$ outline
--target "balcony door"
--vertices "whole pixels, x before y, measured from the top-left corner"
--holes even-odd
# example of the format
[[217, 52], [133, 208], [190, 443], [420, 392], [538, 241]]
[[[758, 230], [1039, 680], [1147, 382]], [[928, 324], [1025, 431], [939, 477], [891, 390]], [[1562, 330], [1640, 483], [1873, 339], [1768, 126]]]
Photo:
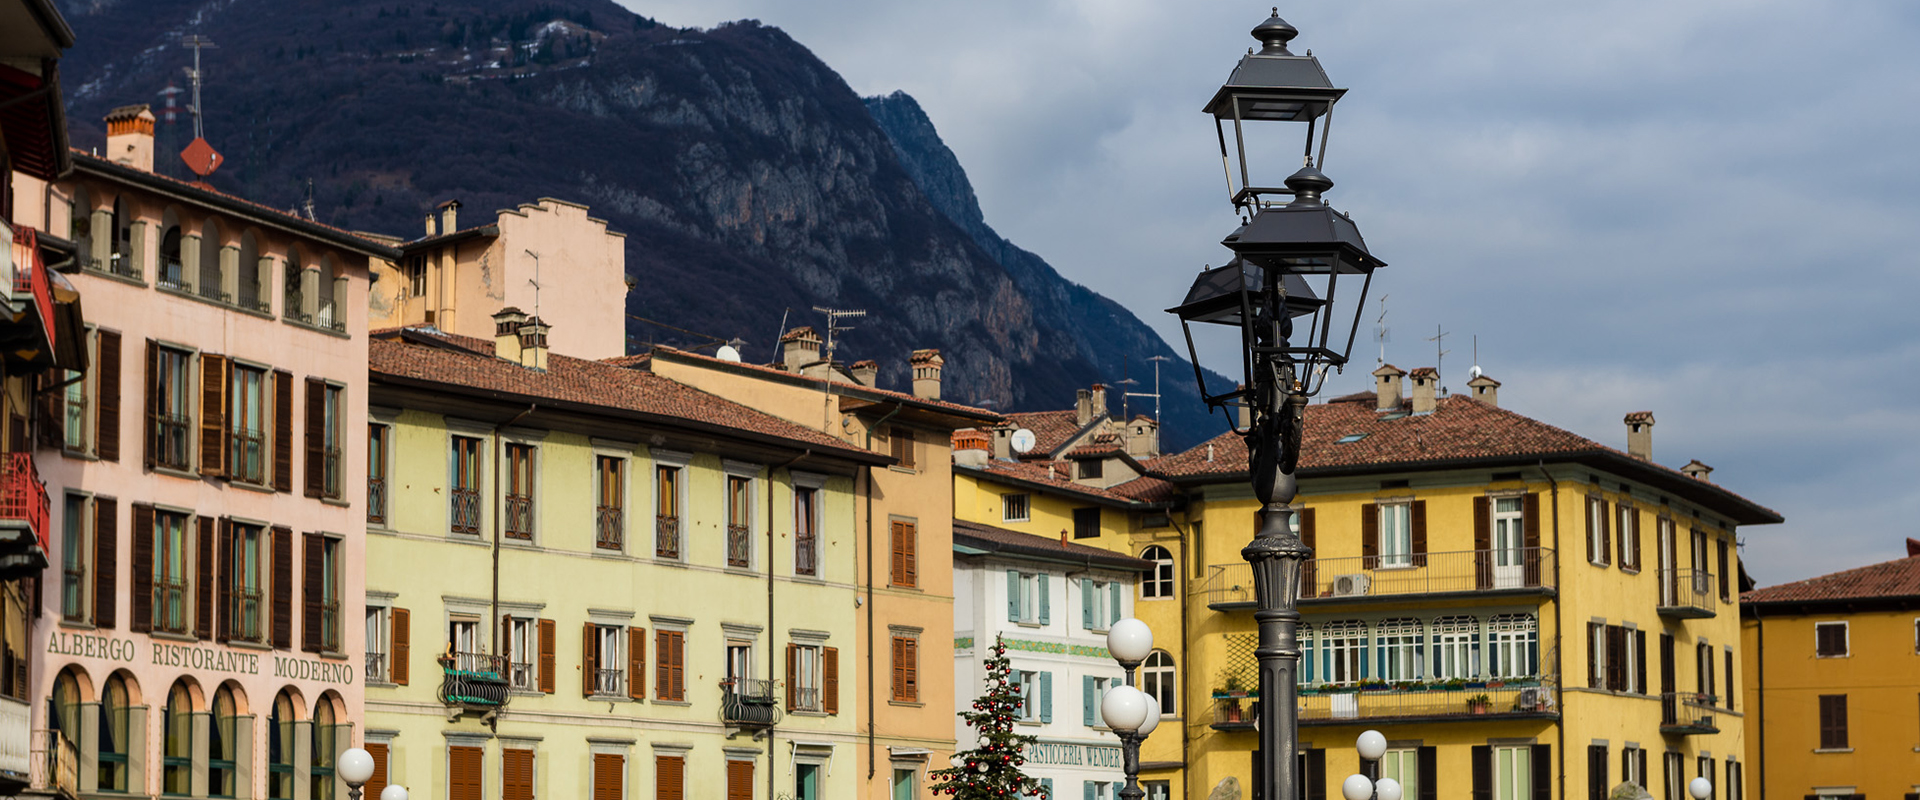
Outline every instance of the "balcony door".
[[1511, 589], [1523, 587], [1525, 579], [1524, 557], [1525, 537], [1523, 518], [1523, 497], [1507, 497], [1494, 499], [1493, 521], [1494, 533], [1494, 589]]
[[1658, 567], [1661, 584], [1660, 606], [1669, 607], [1677, 604], [1678, 578], [1676, 568], [1675, 533], [1672, 521], [1668, 519], [1660, 519], [1658, 523]]

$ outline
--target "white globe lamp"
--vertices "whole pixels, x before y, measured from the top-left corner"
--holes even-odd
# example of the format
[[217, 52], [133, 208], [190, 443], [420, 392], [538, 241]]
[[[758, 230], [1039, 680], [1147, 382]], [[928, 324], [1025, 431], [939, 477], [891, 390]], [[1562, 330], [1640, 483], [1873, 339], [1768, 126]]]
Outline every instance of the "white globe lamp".
[[1377, 761], [1383, 757], [1387, 748], [1387, 742], [1383, 734], [1375, 730], [1367, 730], [1357, 737], [1357, 748], [1361, 758], [1370, 761]]
[[1689, 782], [1688, 786], [1689, 794], [1696, 800], [1704, 800], [1712, 794], [1712, 783], [1705, 777], [1696, 777]]
[[398, 785], [389, 785], [380, 794], [379, 800], [409, 800], [409, 795], [408, 791], [405, 787]]
[[364, 785], [373, 775], [375, 770], [375, 762], [370, 753], [362, 748], [355, 747], [345, 750], [340, 757], [337, 768], [337, 775], [350, 786], [357, 787]]
[[1364, 775], [1355, 774], [1347, 777], [1344, 781], [1341, 788], [1342, 796], [1347, 800], [1370, 800], [1374, 789], [1373, 781]]
[[1144, 693], [1130, 686], [1120, 685], [1109, 689], [1101, 700], [1101, 716], [1111, 730], [1122, 733], [1135, 733], [1146, 720], [1148, 708], [1148, 700]]
[[1382, 778], [1376, 784], [1375, 789], [1378, 800], [1402, 800], [1404, 789], [1398, 781], [1392, 778]]
[[1157, 699], [1151, 694], [1142, 692], [1147, 704], [1147, 712], [1142, 723], [1136, 731], [1136, 735], [1144, 739], [1156, 728], [1162, 714], [1162, 709]]
[[1108, 632], [1107, 639], [1108, 650], [1114, 659], [1123, 665], [1131, 667], [1144, 661], [1153, 649], [1153, 634], [1146, 624], [1135, 618], [1126, 618], [1113, 623]]

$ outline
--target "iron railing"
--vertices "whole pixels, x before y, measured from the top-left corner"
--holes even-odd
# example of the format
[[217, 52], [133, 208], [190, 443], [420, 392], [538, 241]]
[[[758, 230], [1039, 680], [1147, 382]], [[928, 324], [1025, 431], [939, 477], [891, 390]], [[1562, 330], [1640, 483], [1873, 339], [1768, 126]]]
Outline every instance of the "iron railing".
[[153, 585], [152, 630], [161, 632], [184, 634], [188, 632], [187, 611], [188, 584], [185, 578], [169, 579], [156, 578]]
[[389, 673], [388, 660], [388, 655], [382, 652], [368, 651], [365, 655], [365, 681], [369, 683], [379, 683], [386, 682]]
[[229, 475], [231, 479], [259, 485], [266, 485], [266, 442], [264, 431], [239, 429], [230, 432], [229, 440]]
[[781, 715], [774, 694], [773, 681], [747, 678], [733, 678], [720, 682], [723, 690], [722, 719], [727, 723], [745, 727], [766, 727], [777, 723]]
[[0, 455], [0, 519], [22, 521], [29, 528], [43, 553], [50, 553], [48, 522], [50, 511], [50, 502], [46, 486], [37, 474], [37, 466], [30, 452], [16, 452]]
[[1321, 724], [1326, 725], [1345, 724], [1352, 720], [1402, 720], [1469, 721], [1477, 718], [1548, 717], [1557, 714], [1551, 681], [1511, 681], [1498, 687], [1460, 688], [1436, 686], [1419, 689], [1385, 688], [1381, 689], [1353, 688], [1314, 691], [1300, 696], [1300, 720], [1303, 725]]
[[39, 316], [38, 329], [50, 348], [55, 343], [56, 329], [54, 324], [51, 282], [46, 265], [40, 256], [35, 229], [24, 225], [14, 229], [15, 258], [12, 293], [15, 298], [30, 294]]
[[623, 548], [624, 515], [621, 506], [602, 506], [596, 507], [596, 547], [617, 551]]
[[679, 559], [681, 551], [680, 520], [677, 516], [656, 515], [656, 556], [665, 559]]
[[[1362, 597], [1495, 592], [1537, 593], [1555, 590], [1555, 551], [1549, 548], [1508, 548], [1384, 556], [1311, 559], [1302, 567], [1300, 600], [1343, 600]], [[1203, 590], [1208, 594], [1210, 607], [1216, 610], [1253, 609], [1256, 600], [1250, 565], [1243, 562], [1211, 566]]]
[[344, 451], [336, 445], [328, 445], [322, 449], [322, 493], [325, 497], [339, 499], [343, 494], [342, 465]]
[[794, 709], [815, 712], [823, 711], [821, 703], [822, 697], [822, 690], [818, 687], [796, 687], [791, 690]]
[[229, 294], [221, 289], [217, 284], [210, 284], [204, 279], [209, 276], [203, 275], [202, 285], [198, 289], [199, 296], [206, 299], [225, 304], [231, 302]]
[[156, 462], [162, 466], [183, 470], [191, 469], [190, 448], [192, 421], [187, 415], [156, 412], [151, 415], [155, 440], [153, 444]]
[[814, 576], [817, 572], [817, 566], [816, 537], [811, 531], [807, 530], [796, 531], [795, 540], [794, 569], [797, 574]]
[[751, 566], [751, 542], [749, 529], [746, 525], [736, 524], [728, 524], [727, 529], [727, 558], [728, 566], [745, 568]]
[[1668, 734], [1685, 735], [1714, 734], [1719, 732], [1714, 715], [1716, 696], [1697, 692], [1669, 692], [1660, 694], [1662, 712], [1661, 731]]
[[506, 518], [505, 535], [510, 538], [528, 540], [532, 539], [532, 498], [527, 495], [510, 493], [506, 496], [505, 507]]
[[177, 291], [187, 291], [191, 288], [186, 284], [183, 263], [177, 258], [162, 256], [159, 263], [160, 271], [158, 277], [159, 287]]
[[1660, 602], [1657, 610], [1660, 615], [1677, 618], [1710, 618], [1717, 614], [1717, 600], [1713, 574], [1705, 570], [1659, 569], [1658, 573], [1660, 588]]
[[229, 613], [229, 637], [234, 640], [257, 643], [264, 643], [264, 633], [261, 624], [264, 594], [259, 588], [251, 588], [236, 586], [231, 593]]
[[77, 746], [59, 730], [55, 729], [32, 730], [32, 742], [30, 784], [33, 789], [54, 793], [70, 800], [79, 796], [79, 755]]
[[438, 659], [443, 668], [443, 681], [439, 690], [439, 699], [445, 704], [469, 707], [494, 708], [506, 705], [508, 698], [508, 688], [505, 657], [480, 653], [452, 652]]
[[451, 491], [451, 527], [454, 533], [478, 534], [480, 526], [480, 513], [479, 492], [474, 489], [456, 488]]
[[509, 664], [509, 684], [514, 690], [531, 691], [536, 689], [536, 678], [535, 665], [530, 662], [524, 662], [514, 661]]
[[594, 675], [594, 691], [596, 695], [617, 697], [626, 695], [626, 670], [618, 668], [596, 668]]
[[387, 481], [382, 477], [369, 477], [367, 496], [367, 519], [369, 523], [384, 525], [387, 521]]

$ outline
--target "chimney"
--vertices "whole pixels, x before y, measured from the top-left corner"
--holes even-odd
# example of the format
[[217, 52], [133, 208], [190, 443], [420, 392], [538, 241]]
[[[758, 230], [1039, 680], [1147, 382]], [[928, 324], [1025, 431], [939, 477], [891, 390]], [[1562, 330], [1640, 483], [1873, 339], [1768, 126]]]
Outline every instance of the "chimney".
[[915, 397], [931, 400], [939, 400], [941, 396], [941, 374], [944, 361], [937, 349], [921, 349], [913, 351], [910, 360], [912, 372], [912, 392]]
[[1680, 471], [1690, 477], [1703, 482], [1710, 482], [1708, 477], [1713, 470], [1713, 468], [1701, 462], [1696, 459], [1691, 461], [1684, 467]]
[[1498, 407], [1497, 391], [1502, 383], [1483, 374], [1468, 382], [1472, 398], [1493, 407]]
[[[1251, 430], [1252, 424], [1252, 413], [1251, 406], [1252, 400], [1250, 396], [1243, 395], [1236, 403], [1235, 408], [1237, 427], [1244, 431]], [[1246, 388], [1244, 383], [1236, 386], [1237, 391], [1244, 391]], [[1212, 460], [1210, 449], [1209, 463]]]
[[1651, 461], [1651, 430], [1655, 423], [1652, 411], [1639, 411], [1626, 414], [1624, 421], [1628, 429], [1628, 455], [1643, 460]]
[[783, 368], [790, 372], [800, 372], [801, 366], [820, 360], [821, 341], [816, 331], [810, 327], [804, 326], [792, 329], [781, 337], [781, 355]]
[[1402, 398], [1402, 377], [1407, 373], [1390, 364], [1384, 364], [1371, 373], [1376, 377], [1377, 411], [1399, 410]]
[[539, 317], [531, 317], [519, 327], [519, 336], [521, 352], [521, 364], [526, 367], [542, 371], [548, 368], [548, 349], [547, 338], [550, 327]]
[[1409, 374], [1413, 382], [1412, 397], [1412, 414], [1430, 414], [1437, 409], [1437, 369], [1423, 367], [1415, 369]]
[[496, 357], [518, 364], [522, 362], [521, 356], [522, 352], [520, 333], [521, 326], [527, 322], [528, 316], [516, 307], [509, 306], [501, 309], [492, 316], [496, 324], [495, 347]]
[[118, 107], [109, 112], [106, 118], [108, 137], [106, 156], [110, 161], [132, 167], [150, 174], [154, 168], [155, 118], [145, 103]]
[[1907, 552], [1909, 558], [1920, 556], [1920, 540], [1910, 537], [1906, 539]]
[[863, 386], [871, 388], [876, 387], [879, 368], [876, 361], [868, 359], [856, 362], [850, 367], [850, 373], [856, 382]]
[[952, 457], [955, 464], [976, 467], [985, 467], [988, 461], [990, 449], [993, 445], [992, 438], [987, 432], [976, 429], [965, 429], [954, 432], [951, 436]]
[[1104, 417], [1109, 415], [1109, 410], [1107, 402], [1107, 388], [1102, 384], [1092, 384], [1091, 390], [1090, 405], [1093, 417]]
[[1160, 455], [1159, 442], [1159, 423], [1146, 415], [1139, 415], [1129, 422], [1127, 429], [1127, 453], [1136, 458], [1152, 458]]
[[424, 233], [425, 237], [432, 237], [437, 234], [436, 227], [436, 216], [431, 213], [425, 215]]
[[1077, 425], [1084, 426], [1092, 420], [1091, 402], [1091, 391], [1082, 388], [1076, 392], [1076, 415]]
[[459, 230], [457, 223], [457, 210], [463, 205], [456, 199], [451, 199], [439, 205], [441, 217], [440, 231], [445, 234], [449, 234]]

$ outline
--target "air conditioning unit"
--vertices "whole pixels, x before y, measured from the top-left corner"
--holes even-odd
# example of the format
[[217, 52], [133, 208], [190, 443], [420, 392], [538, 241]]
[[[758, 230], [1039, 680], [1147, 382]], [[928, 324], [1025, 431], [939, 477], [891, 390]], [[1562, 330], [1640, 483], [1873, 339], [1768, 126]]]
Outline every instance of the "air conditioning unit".
[[1542, 704], [1542, 690], [1537, 687], [1531, 687], [1520, 690], [1516, 704], [1519, 709], [1532, 711], [1539, 709]]
[[1332, 582], [1332, 594], [1337, 597], [1358, 596], [1369, 594], [1370, 578], [1366, 573], [1337, 575]]

